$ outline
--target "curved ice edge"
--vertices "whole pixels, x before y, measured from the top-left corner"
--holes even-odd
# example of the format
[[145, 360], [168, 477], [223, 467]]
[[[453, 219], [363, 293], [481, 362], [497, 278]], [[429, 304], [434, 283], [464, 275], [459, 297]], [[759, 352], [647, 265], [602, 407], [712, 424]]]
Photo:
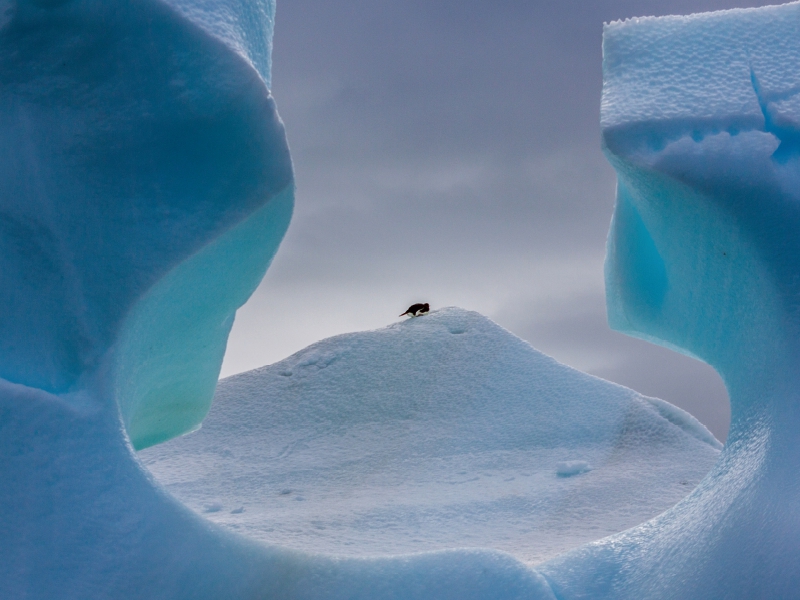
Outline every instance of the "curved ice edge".
[[732, 138], [746, 134], [756, 133], [767, 134], [779, 139], [774, 130], [765, 126], [763, 119], [756, 119], [746, 116], [732, 115], [728, 118], [674, 119], [651, 121], [641, 121], [613, 125], [602, 128], [602, 143], [607, 155], [611, 153], [610, 159], [614, 160], [614, 155], [626, 156], [630, 159], [638, 157], [642, 160], [648, 156], [658, 156], [670, 146], [677, 142], [690, 140], [698, 144], [709, 138], [726, 134]]
[[[361, 559], [309, 554], [260, 543], [211, 523], [182, 505], [150, 478], [120, 434], [119, 422], [104, 410], [81, 410], [62, 396], [0, 380], [0, 413], [20, 426], [0, 438], [0, 450], [6, 459], [0, 463], [0, 476], [28, 472], [33, 484], [61, 475], [88, 470], [91, 475], [81, 482], [70, 476], [63, 480], [61, 505], [54, 511], [49, 494], [35, 494], [21, 503], [0, 488], [0, 500], [7, 543], [0, 546], [0, 594], [5, 598], [58, 598], [78, 591], [82, 596], [156, 600], [202, 599], [207, 600], [467, 600], [556, 599], [543, 575], [508, 554], [484, 549], [450, 550], [414, 555]], [[31, 516], [45, 514], [45, 527], [34, 535], [26, 528]], [[23, 443], [34, 430], [41, 438], [35, 446]], [[30, 556], [36, 557], [36, 576], [31, 579]]]
[[666, 401], [657, 398], [647, 397], [643, 399], [648, 402], [661, 416], [693, 437], [709, 445], [718, 450], [723, 449], [723, 444], [698, 420], [688, 412]]
[[222, 1], [206, 1], [201, 3], [190, 0], [157, 0], [162, 4], [168, 7], [178, 15], [223, 44], [239, 55], [256, 71], [267, 87], [271, 89], [271, 57], [275, 18], [276, 0], [251, 0], [247, 3]]
[[539, 571], [527, 566], [511, 555], [498, 551], [486, 549], [452, 549], [418, 554], [370, 558], [345, 558], [309, 555], [311, 571], [304, 577], [299, 578], [292, 587], [290, 597], [294, 600], [379, 600], [383, 599], [422, 600], [514, 600], [524, 598], [528, 600], [558, 600], [549, 583]]
[[236, 312], [253, 293], [263, 278], [288, 228], [294, 205], [294, 186], [293, 181], [266, 201], [261, 207], [211, 241], [170, 271], [147, 292], [130, 312], [111, 357], [114, 362], [115, 396], [131, 442], [137, 450], [198, 428], [211, 405], [228, 337]]

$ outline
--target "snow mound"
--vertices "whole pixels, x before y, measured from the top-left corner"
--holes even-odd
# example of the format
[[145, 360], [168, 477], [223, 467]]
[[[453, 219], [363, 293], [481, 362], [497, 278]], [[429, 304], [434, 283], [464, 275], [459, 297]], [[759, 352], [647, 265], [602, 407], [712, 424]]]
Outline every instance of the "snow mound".
[[689, 492], [717, 460], [720, 445], [702, 425], [684, 411], [560, 364], [477, 313], [450, 307], [373, 331], [342, 335], [322, 341], [278, 363], [221, 381], [212, 410], [199, 431], [140, 452], [139, 457], [162, 484], [184, 503], [218, 523], [261, 540], [303, 550], [353, 556], [398, 554], [467, 546], [499, 549], [533, 563], [585, 542], [631, 527], [669, 508]]

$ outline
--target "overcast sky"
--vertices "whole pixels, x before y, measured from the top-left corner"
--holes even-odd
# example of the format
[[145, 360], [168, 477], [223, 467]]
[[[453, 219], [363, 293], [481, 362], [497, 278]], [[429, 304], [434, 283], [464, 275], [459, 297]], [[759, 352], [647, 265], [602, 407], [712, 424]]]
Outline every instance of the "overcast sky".
[[611, 331], [606, 323], [603, 281], [605, 241], [614, 201], [615, 175], [600, 150], [601, 35], [603, 22], [634, 16], [687, 13], [768, 4], [729, 0], [279, 0], [273, 58], [273, 92], [286, 127], [296, 172], [296, 208], [290, 229], [262, 285], [237, 316], [223, 367], [222, 377], [275, 362], [320, 339], [340, 333], [386, 326], [413, 301], [431, 302], [432, 308], [454, 305], [481, 312], [542, 351], [574, 367], [667, 400], [690, 411], [724, 440], [730, 414], [723, 382], [708, 365]]

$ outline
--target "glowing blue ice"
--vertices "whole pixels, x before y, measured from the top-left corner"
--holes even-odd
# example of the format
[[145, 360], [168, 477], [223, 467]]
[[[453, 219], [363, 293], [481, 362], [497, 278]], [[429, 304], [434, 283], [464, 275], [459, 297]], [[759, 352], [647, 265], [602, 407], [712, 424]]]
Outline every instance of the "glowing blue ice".
[[[0, 290], [0, 376], [9, 381], [59, 393], [84, 389], [90, 376], [102, 370], [116, 382], [117, 399], [133, 443], [137, 448], [185, 432], [200, 423], [210, 403], [233, 314], [257, 285], [288, 224], [292, 208], [292, 170], [283, 130], [264, 80], [268, 78], [269, 18], [260, 23], [261, 36], [249, 50], [241, 43], [234, 49], [158, 2], [66, 2], [30, 3], [21, 1], [10, 8], [11, 17], [0, 32], [0, 130]], [[199, 18], [226, 4], [205, 2]], [[266, 2], [253, 5], [270, 17], [273, 5]]]
[[800, 69], [800, 3], [683, 17], [637, 19], [606, 25], [604, 40], [603, 139], [607, 153], [619, 176], [617, 204], [608, 243], [606, 282], [611, 327], [693, 354], [715, 367], [724, 379], [731, 398], [732, 420], [728, 443], [717, 466], [700, 486], [679, 505], [647, 524], [555, 559], [541, 568], [559, 598], [796, 598], [800, 587], [800, 528], [798, 522], [800, 447], [800, 310]]
[[[284, 131], [268, 89], [273, 2], [182, 2], [81, 0], [0, 3], [0, 301], [0, 481], [0, 598], [124, 598], [237, 597], [268, 575], [264, 549], [247, 553], [248, 543], [218, 534], [152, 485], [132, 455], [131, 445], [142, 447], [196, 428], [209, 408], [234, 313], [259, 283], [288, 225], [292, 213], [293, 177]], [[249, 577], [230, 576], [256, 563]]]

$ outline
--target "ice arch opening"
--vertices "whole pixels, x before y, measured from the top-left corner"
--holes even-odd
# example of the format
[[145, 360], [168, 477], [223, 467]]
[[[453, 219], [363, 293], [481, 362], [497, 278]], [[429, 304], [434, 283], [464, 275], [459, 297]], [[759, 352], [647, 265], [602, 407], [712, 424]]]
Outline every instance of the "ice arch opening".
[[382, 598], [406, 589], [408, 598], [460, 598], [515, 597], [532, 590], [548, 591], [542, 577], [508, 556], [491, 552], [452, 552], [391, 560], [359, 561], [306, 555], [256, 543], [217, 528], [174, 500], [154, 482], [137, 460], [134, 450], [196, 427], [209, 404], [233, 313], [260, 280], [290, 220], [294, 182], [287, 144], [268, 86], [274, 2], [270, 0], [49, 0], [0, 2], [0, 292], [0, 558], [0, 598], [248, 599]]
[[[0, 479], [10, 485], [0, 486], [0, 597], [237, 598], [556, 598], [583, 597], [633, 598], [746, 596], [790, 597], [799, 586], [796, 550], [797, 448], [795, 287], [797, 159], [793, 150], [798, 81], [783, 65], [798, 65], [797, 6], [612, 25], [607, 31], [604, 141], [620, 176], [620, 201], [609, 246], [609, 312], [619, 328], [699, 355], [723, 372], [735, 403], [734, 434], [716, 470], [687, 500], [652, 523], [570, 554], [541, 568], [546, 577], [497, 552], [466, 551], [363, 561], [304, 555], [267, 547], [219, 531], [163, 494], [136, 463], [117, 412], [136, 445], [145, 446], [197, 425], [234, 308], [266, 266], [290, 212], [291, 168], [283, 131], [267, 88], [272, 3], [173, 0], [18, 2], [0, 24], [0, 229], [0, 313]], [[231, 253], [242, 259], [219, 302], [205, 303], [217, 284], [225, 285]], [[197, 385], [189, 401], [169, 391], [175, 382]]]

